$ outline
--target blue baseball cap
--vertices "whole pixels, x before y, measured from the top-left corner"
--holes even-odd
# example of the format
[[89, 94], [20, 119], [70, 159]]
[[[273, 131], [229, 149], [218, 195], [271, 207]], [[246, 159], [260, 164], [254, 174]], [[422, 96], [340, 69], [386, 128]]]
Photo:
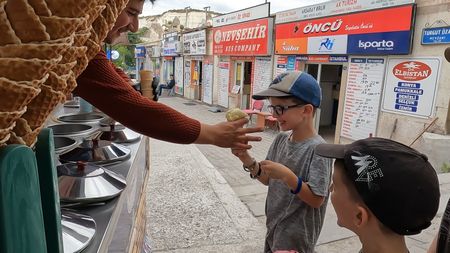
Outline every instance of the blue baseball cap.
[[320, 107], [321, 102], [322, 98], [322, 94], [321, 89], [316, 79], [309, 74], [301, 71], [289, 71], [281, 74], [276, 77], [269, 86], [268, 89], [255, 94], [252, 97], [253, 99], [258, 100], [266, 99], [270, 97], [294, 97], [314, 106], [315, 107]]

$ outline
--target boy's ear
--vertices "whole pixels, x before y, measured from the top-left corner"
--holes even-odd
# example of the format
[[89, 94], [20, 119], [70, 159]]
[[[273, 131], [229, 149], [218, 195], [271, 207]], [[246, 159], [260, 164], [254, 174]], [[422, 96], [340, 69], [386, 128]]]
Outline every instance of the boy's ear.
[[370, 215], [369, 211], [366, 207], [359, 205], [357, 205], [355, 214], [353, 218], [354, 225], [359, 229], [360, 229], [368, 224]]
[[314, 110], [314, 106], [310, 104], [308, 104], [304, 106], [305, 108], [304, 107], [305, 112], [307, 112], [309, 114], [313, 114]]

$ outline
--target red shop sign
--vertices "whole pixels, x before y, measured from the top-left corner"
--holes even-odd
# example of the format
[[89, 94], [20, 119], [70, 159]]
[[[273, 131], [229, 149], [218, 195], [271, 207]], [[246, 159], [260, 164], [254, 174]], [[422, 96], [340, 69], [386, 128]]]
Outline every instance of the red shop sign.
[[271, 54], [271, 43], [273, 20], [272, 18], [268, 18], [232, 25], [215, 28], [213, 34], [214, 34], [213, 47], [214, 54], [221, 55], [240, 55], [238, 56], [246, 55], [267, 55]]
[[431, 71], [431, 67], [424, 63], [419, 61], [408, 61], [406, 62], [402, 62], [393, 67], [393, 72], [394, 76], [404, 81], [419, 81], [427, 78], [431, 75], [432, 69]]
[[407, 31], [411, 29], [411, 24], [413, 12], [413, 6], [411, 5], [384, 9], [331, 17], [281, 24], [276, 26], [276, 40], [283, 40], [297, 38], [303, 38], [319, 36], [342, 35], [376, 33], [402, 31]]

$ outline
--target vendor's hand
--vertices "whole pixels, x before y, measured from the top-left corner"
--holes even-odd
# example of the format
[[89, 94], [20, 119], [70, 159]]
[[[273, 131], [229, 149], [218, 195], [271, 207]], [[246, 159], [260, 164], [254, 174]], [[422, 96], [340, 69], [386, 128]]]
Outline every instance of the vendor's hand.
[[243, 128], [244, 125], [248, 123], [248, 119], [245, 118], [231, 122], [222, 122], [216, 125], [212, 125], [202, 124], [200, 134], [195, 143], [200, 144], [212, 144], [217, 146], [226, 148], [243, 149], [250, 149], [252, 146], [247, 143], [250, 141], [261, 141], [261, 137], [246, 135], [250, 133], [262, 132], [264, 128]]
[[294, 173], [289, 169], [289, 168], [279, 163], [274, 162], [269, 160], [265, 160], [260, 162], [260, 167], [262, 171], [262, 173], [273, 179], [279, 179], [284, 181], [289, 175]]

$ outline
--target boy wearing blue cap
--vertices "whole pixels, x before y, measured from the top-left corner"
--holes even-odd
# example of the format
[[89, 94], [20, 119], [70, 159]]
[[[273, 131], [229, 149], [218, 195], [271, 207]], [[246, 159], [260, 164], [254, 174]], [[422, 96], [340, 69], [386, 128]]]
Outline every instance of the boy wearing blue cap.
[[435, 216], [439, 206], [440, 195], [438, 178], [434, 169], [428, 161], [426, 156], [409, 147], [402, 144], [388, 139], [378, 138], [368, 138], [345, 145], [333, 144], [319, 144], [315, 150], [316, 154], [324, 157], [336, 159], [334, 166], [333, 181], [331, 193], [331, 201], [336, 212], [338, 225], [345, 227], [356, 233], [362, 244], [361, 253], [408, 253], [404, 235], [416, 235], [431, 225], [431, 221]]
[[314, 128], [314, 115], [321, 102], [321, 90], [317, 81], [309, 74], [297, 71], [283, 73], [276, 77], [267, 89], [252, 96], [255, 100], [268, 99], [270, 103], [268, 107], [272, 114], [277, 120], [282, 131], [292, 131], [288, 133], [281, 132], [273, 142], [264, 161], [257, 162], [246, 150], [239, 150], [233, 149], [232, 153], [242, 161], [244, 169], [250, 173], [250, 177], [257, 179], [269, 187], [266, 202], [266, 223], [267, 229], [264, 252], [272, 252], [283, 251], [309, 253], [313, 253], [315, 245], [323, 224], [328, 196], [331, 177], [331, 159], [321, 157], [314, 154], [314, 147], [325, 142], [323, 138], [317, 134]]

